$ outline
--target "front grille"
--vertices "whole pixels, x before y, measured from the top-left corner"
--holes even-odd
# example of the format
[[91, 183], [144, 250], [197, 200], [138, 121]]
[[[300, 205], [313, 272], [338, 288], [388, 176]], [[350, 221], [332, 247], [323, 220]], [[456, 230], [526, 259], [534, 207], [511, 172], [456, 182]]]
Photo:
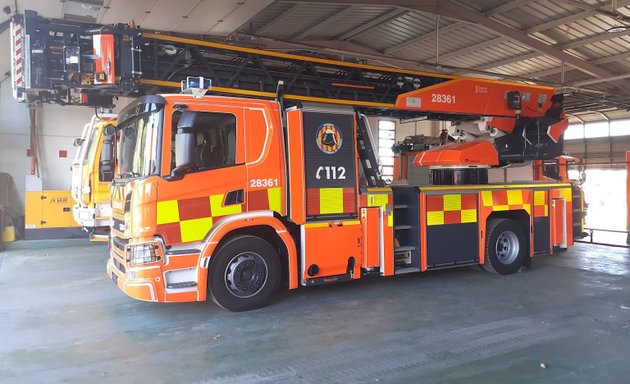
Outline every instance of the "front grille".
[[114, 257], [112, 257], [113, 263], [116, 269], [117, 269], [123, 274], [127, 273], [126, 272], [126, 270], [125, 266]]
[[112, 242], [115, 248], [116, 247], [123, 255], [125, 252], [125, 246], [129, 243], [129, 239], [125, 239], [115, 236], [112, 237]]
[[115, 217], [112, 217], [112, 228], [117, 231], [120, 232], [124, 232], [125, 230], [125, 225], [124, 221]]

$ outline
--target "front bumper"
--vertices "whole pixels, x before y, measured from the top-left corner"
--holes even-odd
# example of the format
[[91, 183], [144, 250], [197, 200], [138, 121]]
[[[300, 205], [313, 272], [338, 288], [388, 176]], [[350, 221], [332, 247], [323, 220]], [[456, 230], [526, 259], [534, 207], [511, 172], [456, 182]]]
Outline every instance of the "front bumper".
[[80, 226], [89, 228], [104, 227], [109, 227], [111, 223], [111, 206], [104, 204], [97, 204], [94, 206], [82, 206], [76, 203], [73, 207], [73, 218]]
[[159, 299], [159, 294], [162, 286], [161, 281], [161, 270], [159, 266], [140, 268], [127, 270], [123, 263], [113, 253], [108, 260], [107, 265], [107, 273], [109, 278], [124, 292], [131, 297], [139, 300], [152, 302], [163, 301]]

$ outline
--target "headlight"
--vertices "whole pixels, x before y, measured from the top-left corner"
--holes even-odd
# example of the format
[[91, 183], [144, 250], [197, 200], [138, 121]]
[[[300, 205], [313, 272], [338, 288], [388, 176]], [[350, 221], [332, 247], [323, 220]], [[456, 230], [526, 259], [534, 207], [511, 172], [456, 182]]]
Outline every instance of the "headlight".
[[127, 261], [129, 265], [141, 265], [153, 263], [157, 262], [161, 259], [159, 255], [156, 254], [157, 245], [151, 244], [141, 244], [139, 245], [129, 245], [127, 248]]

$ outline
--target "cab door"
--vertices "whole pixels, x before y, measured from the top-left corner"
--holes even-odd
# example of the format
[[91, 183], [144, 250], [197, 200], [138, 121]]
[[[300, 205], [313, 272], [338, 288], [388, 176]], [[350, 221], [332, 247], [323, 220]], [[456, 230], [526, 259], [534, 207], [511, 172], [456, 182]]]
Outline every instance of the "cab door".
[[186, 110], [199, 113], [193, 128], [194, 136], [194, 166], [180, 178], [168, 180], [170, 173], [175, 166], [175, 137], [178, 122], [182, 112], [171, 107], [165, 110], [162, 176], [158, 190], [157, 217], [157, 233], [161, 234], [168, 244], [175, 244], [201, 241], [217, 221], [226, 216], [243, 212], [246, 202], [246, 168], [244, 162], [244, 108], [211, 104], [188, 103]]

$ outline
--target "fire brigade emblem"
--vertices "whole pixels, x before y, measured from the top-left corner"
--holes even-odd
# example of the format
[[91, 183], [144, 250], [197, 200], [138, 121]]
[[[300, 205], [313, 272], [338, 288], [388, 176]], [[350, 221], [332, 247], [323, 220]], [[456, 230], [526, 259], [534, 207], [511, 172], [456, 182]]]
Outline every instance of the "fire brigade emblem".
[[327, 154], [333, 154], [337, 152], [341, 147], [342, 143], [342, 136], [340, 131], [334, 124], [330, 123], [323, 123], [318, 129], [316, 135], [316, 141], [318, 146], [321, 151]]

